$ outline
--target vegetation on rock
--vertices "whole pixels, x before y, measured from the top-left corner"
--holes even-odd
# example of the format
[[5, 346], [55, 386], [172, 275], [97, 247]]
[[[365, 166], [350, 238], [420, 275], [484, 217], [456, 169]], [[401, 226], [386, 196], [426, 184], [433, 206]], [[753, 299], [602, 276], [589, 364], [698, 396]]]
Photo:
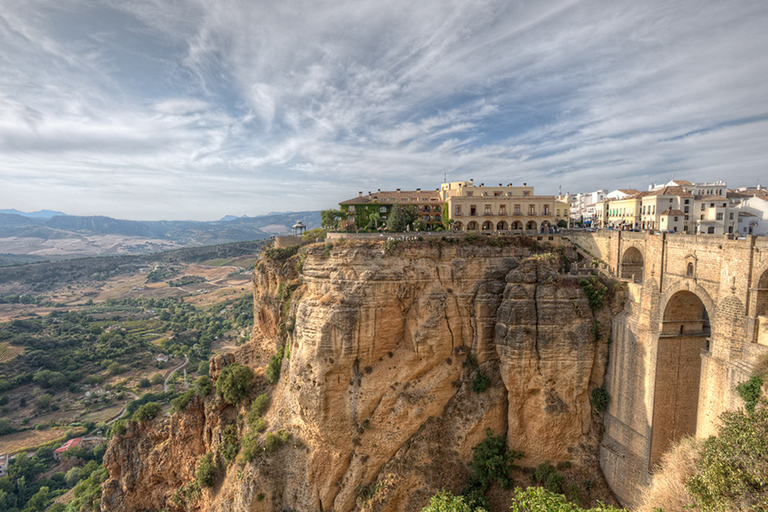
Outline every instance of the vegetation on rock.
[[237, 405], [249, 394], [254, 376], [253, 371], [246, 366], [241, 365], [236, 362], [222, 369], [216, 382], [216, 390], [228, 404]]

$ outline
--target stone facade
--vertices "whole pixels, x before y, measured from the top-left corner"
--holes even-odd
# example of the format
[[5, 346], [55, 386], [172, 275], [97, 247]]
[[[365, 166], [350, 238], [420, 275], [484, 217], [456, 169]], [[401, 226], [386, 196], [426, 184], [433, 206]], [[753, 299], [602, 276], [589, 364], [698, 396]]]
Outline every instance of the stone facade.
[[611, 398], [605, 417], [605, 432], [600, 455], [601, 464], [608, 482], [622, 502], [631, 507], [637, 505], [642, 488], [650, 482], [650, 472], [670, 443], [684, 435], [709, 436], [715, 432], [719, 414], [741, 407], [743, 403], [734, 390], [735, 386], [749, 378], [756, 364], [768, 354], [768, 348], [763, 341], [763, 319], [768, 313], [768, 238], [748, 237], [744, 240], [729, 240], [726, 236], [605, 232], [573, 233], [566, 236], [591, 256], [605, 262], [612, 273], [631, 283], [625, 310], [614, 321], [610, 359], [606, 376], [606, 386]]

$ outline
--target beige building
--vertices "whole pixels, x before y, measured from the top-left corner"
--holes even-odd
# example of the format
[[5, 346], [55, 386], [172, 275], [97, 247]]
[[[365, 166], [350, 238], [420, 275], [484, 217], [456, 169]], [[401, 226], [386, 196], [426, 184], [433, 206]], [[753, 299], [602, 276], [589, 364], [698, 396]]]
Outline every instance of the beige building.
[[483, 183], [477, 186], [471, 181], [445, 183], [441, 185], [440, 194], [448, 209], [450, 218], [454, 221], [452, 228], [457, 231], [508, 231], [547, 232], [557, 227], [560, 221], [568, 221], [570, 207], [568, 203], [559, 201], [555, 196], [535, 196], [533, 188], [524, 183], [523, 186], [502, 185], [486, 187]]
[[620, 229], [639, 229], [641, 220], [641, 204], [643, 196], [646, 192], [639, 192], [620, 199], [611, 200], [606, 207], [608, 211], [607, 218], [607, 226]]

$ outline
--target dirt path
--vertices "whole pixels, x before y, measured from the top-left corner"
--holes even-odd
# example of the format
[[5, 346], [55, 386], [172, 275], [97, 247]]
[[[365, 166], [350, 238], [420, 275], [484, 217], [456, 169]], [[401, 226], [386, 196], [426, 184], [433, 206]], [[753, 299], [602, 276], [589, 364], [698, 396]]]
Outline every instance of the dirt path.
[[187, 355], [185, 353], [185, 362], [179, 366], [175, 368], [169, 373], [164, 382], [164, 391], [168, 393], [168, 383], [171, 378], [176, 371], [181, 369], [183, 368], [188, 364], [189, 360]]

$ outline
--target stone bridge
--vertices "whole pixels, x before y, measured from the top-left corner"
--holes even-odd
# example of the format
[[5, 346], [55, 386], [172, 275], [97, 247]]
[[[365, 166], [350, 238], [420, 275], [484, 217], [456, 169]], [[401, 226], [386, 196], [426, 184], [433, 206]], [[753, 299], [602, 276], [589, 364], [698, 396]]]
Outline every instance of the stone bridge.
[[757, 366], [768, 362], [768, 238], [751, 236], [739, 241], [716, 235], [659, 234], [601, 231], [596, 233], [575, 232], [564, 235], [585, 252], [604, 263], [610, 273], [628, 283], [629, 291], [624, 310], [614, 321], [610, 356], [605, 385], [611, 397], [605, 416], [605, 432], [600, 454], [601, 466], [612, 489], [624, 504], [630, 507], [637, 505], [642, 488], [649, 483], [652, 470], [673, 441], [687, 435], [706, 437], [715, 433], [720, 413], [744, 406], [734, 387], [749, 378]]

